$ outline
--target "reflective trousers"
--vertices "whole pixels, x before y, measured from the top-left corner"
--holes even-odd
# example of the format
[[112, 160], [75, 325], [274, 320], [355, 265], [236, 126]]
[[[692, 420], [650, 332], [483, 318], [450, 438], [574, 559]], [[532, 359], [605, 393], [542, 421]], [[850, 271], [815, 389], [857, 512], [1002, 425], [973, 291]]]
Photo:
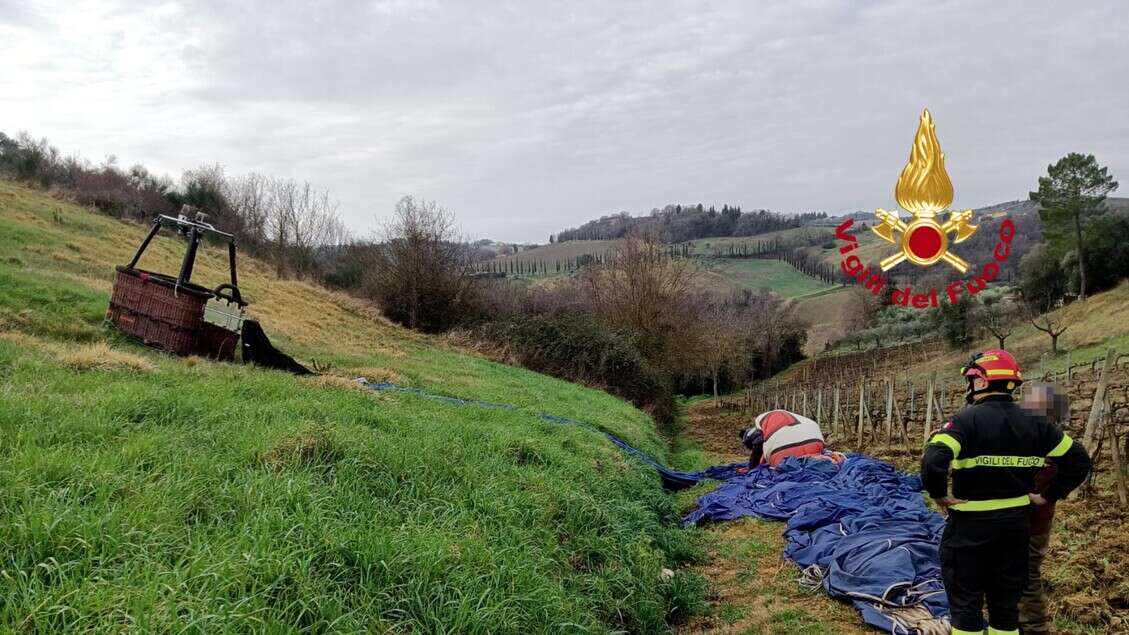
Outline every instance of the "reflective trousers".
[[1005, 634], [1018, 633], [1019, 616], [1018, 605], [1027, 583], [1030, 526], [1026, 507], [996, 512], [951, 512], [941, 541], [940, 554], [943, 580], [949, 603], [953, 633], [981, 633], [984, 628], [983, 610], [987, 607], [990, 632]]

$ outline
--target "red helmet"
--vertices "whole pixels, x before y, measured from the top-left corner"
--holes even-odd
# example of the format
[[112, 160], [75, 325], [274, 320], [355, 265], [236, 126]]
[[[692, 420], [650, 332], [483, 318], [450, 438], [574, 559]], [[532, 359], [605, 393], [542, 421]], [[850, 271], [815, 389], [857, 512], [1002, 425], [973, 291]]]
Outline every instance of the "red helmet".
[[979, 377], [989, 381], [1012, 381], [1019, 385], [1022, 381], [1019, 364], [1010, 353], [1002, 349], [994, 349], [980, 353], [974, 354], [961, 370], [963, 376], [970, 378]]

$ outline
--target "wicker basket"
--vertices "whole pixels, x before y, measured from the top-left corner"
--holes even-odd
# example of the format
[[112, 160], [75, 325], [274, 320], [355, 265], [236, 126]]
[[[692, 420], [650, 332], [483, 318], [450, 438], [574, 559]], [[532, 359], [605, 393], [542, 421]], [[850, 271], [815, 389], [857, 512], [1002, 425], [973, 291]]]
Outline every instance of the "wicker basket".
[[107, 318], [125, 333], [144, 342], [181, 355], [196, 353], [199, 335], [202, 330], [204, 306], [212, 294], [198, 285], [176, 285], [176, 280], [164, 275], [118, 266]]
[[197, 340], [196, 353], [209, 358], [221, 361], [233, 361], [239, 341], [239, 334], [216, 325], [209, 323], [204, 323]]

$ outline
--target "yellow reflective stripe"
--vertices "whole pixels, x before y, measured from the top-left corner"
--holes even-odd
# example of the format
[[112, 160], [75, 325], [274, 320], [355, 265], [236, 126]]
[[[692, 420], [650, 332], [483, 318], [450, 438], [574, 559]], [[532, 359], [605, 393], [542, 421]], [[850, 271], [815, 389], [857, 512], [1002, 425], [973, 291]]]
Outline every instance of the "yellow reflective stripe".
[[930, 443], [938, 443], [949, 447], [953, 453], [954, 458], [959, 456], [961, 448], [960, 442], [950, 434], [941, 432], [936, 434], [931, 438]]
[[1017, 507], [1025, 506], [1030, 504], [1030, 499], [1026, 494], [1015, 498], [979, 500], [972, 500], [957, 504], [952, 505], [951, 508], [963, 512], [971, 512], [992, 511]]
[[1008, 369], [990, 369], [986, 371], [986, 375], [990, 377], [993, 376], [1010, 376], [1015, 375], [1016, 377], [1020, 376], [1018, 372]]
[[984, 630], [971, 631], [967, 630], [959, 629], [955, 627], [951, 627], [951, 631], [950, 632], [954, 635], [984, 635]]
[[978, 467], [990, 467], [1021, 468], [1042, 467], [1046, 463], [1043, 457], [1019, 456], [987, 455], [980, 456], [952, 461], [951, 465], [952, 469], [964, 469]]
[[[1003, 630], [990, 627], [988, 629], [988, 635], [1019, 635], [1019, 630], [1017, 629]], [[954, 628], [953, 633], [957, 632]]]
[[1064, 433], [1061, 441], [1046, 455], [1049, 457], [1061, 457], [1073, 446], [1073, 439]]

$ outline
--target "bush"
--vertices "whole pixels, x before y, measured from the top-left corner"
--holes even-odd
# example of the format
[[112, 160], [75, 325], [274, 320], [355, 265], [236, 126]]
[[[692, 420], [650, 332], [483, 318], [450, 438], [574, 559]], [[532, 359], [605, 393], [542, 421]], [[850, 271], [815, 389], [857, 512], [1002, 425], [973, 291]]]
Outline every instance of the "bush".
[[472, 277], [472, 252], [456, 234], [453, 216], [433, 202], [416, 200], [409, 196], [404, 198], [397, 204], [393, 219], [385, 228], [384, 242], [371, 252], [375, 261], [370, 268], [366, 288], [388, 318], [410, 328], [431, 332], [442, 332], [455, 326], [477, 307], [475, 281]]
[[973, 302], [969, 295], [961, 295], [956, 303], [943, 302], [935, 314], [940, 333], [947, 343], [954, 347], [966, 347], [979, 335], [972, 320], [973, 314]]
[[644, 357], [637, 338], [625, 329], [613, 327], [594, 317], [579, 315], [544, 315], [518, 316], [480, 324], [475, 330], [476, 337], [505, 347], [516, 362], [524, 367], [565, 379], [601, 386], [641, 407], [646, 407], [657, 420], [668, 422], [676, 415], [676, 406], [670, 380]]

